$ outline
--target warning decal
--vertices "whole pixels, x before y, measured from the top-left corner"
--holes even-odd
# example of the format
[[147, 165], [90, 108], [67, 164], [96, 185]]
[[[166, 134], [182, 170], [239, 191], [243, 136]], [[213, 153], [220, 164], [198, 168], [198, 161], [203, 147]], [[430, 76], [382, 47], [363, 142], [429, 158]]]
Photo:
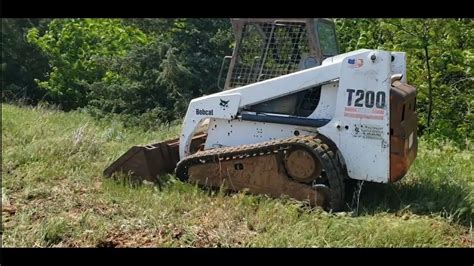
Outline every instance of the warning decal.
[[382, 140], [383, 138], [383, 126], [374, 125], [360, 124], [354, 124], [353, 130], [352, 133], [353, 136], [359, 138], [371, 139], [375, 139]]

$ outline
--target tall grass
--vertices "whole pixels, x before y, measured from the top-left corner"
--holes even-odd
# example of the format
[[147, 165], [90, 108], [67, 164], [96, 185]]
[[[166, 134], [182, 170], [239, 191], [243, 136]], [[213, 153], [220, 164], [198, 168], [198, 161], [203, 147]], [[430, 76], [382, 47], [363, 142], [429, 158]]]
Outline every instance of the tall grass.
[[279, 247], [413, 247], [473, 246], [472, 223], [474, 204], [474, 182], [471, 150], [458, 150], [448, 143], [427, 150], [422, 140], [417, 161], [403, 181], [392, 185], [380, 185], [365, 183], [362, 188], [358, 213], [326, 213], [319, 210], [312, 210], [291, 199], [271, 199], [266, 197], [204, 190], [190, 184], [180, 182], [169, 175], [167, 185], [160, 189], [150, 185], [134, 186], [102, 178], [102, 170], [132, 145], [149, 143], [177, 136], [179, 127], [162, 127], [155, 131], [145, 131], [138, 128], [125, 128], [121, 123], [112, 121], [98, 121], [80, 112], [65, 113], [45, 107], [21, 107], [3, 104], [2, 109], [2, 196], [3, 245], [8, 246], [74, 246], [111, 247], [130, 246], [215, 247], [236, 246]]

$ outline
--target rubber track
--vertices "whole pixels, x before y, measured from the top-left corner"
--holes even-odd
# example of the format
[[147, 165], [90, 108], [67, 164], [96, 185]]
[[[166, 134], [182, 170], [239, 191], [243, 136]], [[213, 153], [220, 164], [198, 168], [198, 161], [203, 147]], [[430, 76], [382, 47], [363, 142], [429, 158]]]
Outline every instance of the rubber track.
[[218, 162], [224, 160], [232, 160], [274, 154], [287, 150], [298, 148], [302, 148], [312, 152], [313, 155], [320, 160], [328, 178], [331, 195], [330, 206], [333, 211], [340, 211], [344, 206], [344, 180], [346, 176], [343, 162], [338, 151], [330, 147], [336, 147], [333, 145], [329, 145], [323, 140], [315, 136], [299, 136], [285, 139], [281, 139], [254, 144], [236, 146], [212, 149], [201, 151], [186, 157], [177, 164], [176, 171], [177, 177], [183, 181], [188, 180], [188, 169], [194, 165]]

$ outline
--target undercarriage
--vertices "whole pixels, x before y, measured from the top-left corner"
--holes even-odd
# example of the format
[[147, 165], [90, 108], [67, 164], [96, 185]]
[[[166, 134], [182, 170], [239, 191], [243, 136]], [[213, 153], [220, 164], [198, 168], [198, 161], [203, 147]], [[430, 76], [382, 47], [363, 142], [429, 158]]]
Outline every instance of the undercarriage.
[[254, 194], [265, 194], [272, 197], [278, 197], [285, 195], [298, 200], [307, 202], [312, 206], [320, 206], [327, 210], [340, 210], [344, 205], [344, 185], [345, 171], [341, 162], [337, 156], [337, 152], [319, 138], [314, 136], [302, 136], [235, 147], [219, 148], [198, 152], [185, 158], [178, 163], [176, 170], [177, 177], [184, 181], [212, 187], [219, 187], [223, 186], [227, 189], [234, 191], [246, 190]]

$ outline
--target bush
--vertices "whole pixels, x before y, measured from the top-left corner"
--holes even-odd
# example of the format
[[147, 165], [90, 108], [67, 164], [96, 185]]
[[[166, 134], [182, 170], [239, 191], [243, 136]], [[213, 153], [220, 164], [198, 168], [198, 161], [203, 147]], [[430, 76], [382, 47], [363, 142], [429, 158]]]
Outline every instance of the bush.
[[47, 91], [51, 100], [62, 106], [64, 110], [70, 110], [87, 105], [88, 84], [102, 79], [107, 70], [107, 65], [98, 61], [105, 62], [125, 55], [132, 46], [148, 43], [148, 36], [135, 27], [123, 25], [122, 20], [118, 19], [54, 19], [49, 23], [47, 31], [41, 37], [38, 28], [31, 29], [28, 33], [28, 41], [36, 45], [47, 55], [52, 68], [47, 80], [38, 81], [39, 86]]
[[129, 120], [137, 120], [133, 124], [139, 124], [142, 118], [148, 117], [148, 122], [152, 116], [156, 119], [155, 123], [164, 123], [180, 118], [185, 112], [188, 101], [192, 98], [189, 81], [193, 76], [186, 67], [180, 64], [179, 59], [175, 54], [176, 50], [160, 42], [156, 41], [147, 45], [133, 49], [128, 55], [114, 62], [111, 66], [111, 70], [105, 74], [104, 79], [93, 83], [88, 86], [88, 110], [97, 117], [103, 117], [109, 114], [117, 114]]

